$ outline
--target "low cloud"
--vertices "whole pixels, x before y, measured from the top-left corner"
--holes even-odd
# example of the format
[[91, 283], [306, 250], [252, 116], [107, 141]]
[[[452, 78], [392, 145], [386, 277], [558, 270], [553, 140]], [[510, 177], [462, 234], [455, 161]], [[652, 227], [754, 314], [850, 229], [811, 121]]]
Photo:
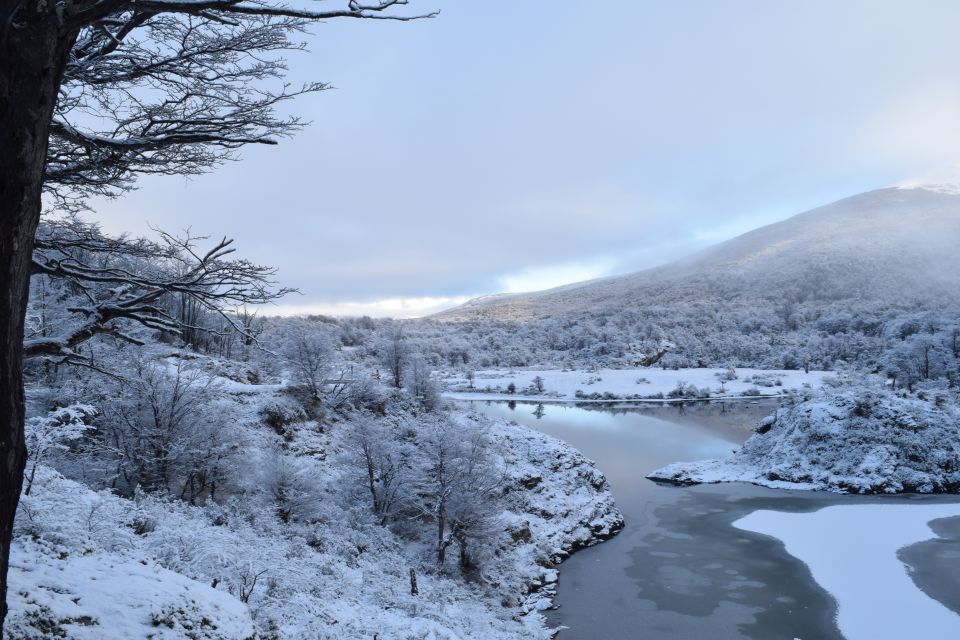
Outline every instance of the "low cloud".
[[354, 316], [409, 318], [422, 317], [463, 304], [471, 298], [468, 296], [451, 297], [392, 298], [361, 302], [341, 302], [297, 304], [281, 304], [266, 310], [266, 315], [292, 316], [307, 315]]

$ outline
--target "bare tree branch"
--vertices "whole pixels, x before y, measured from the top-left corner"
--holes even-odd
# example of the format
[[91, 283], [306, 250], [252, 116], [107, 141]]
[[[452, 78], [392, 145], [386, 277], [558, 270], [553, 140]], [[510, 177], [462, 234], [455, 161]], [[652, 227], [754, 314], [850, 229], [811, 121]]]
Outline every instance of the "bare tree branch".
[[344, 10], [316, 11], [275, 2], [227, 0], [104, 0], [71, 3], [66, 21], [77, 26], [78, 34], [65, 69], [56, 110], [50, 126], [44, 188], [58, 206], [75, 208], [90, 195], [115, 196], [133, 187], [137, 174], [197, 175], [234, 158], [244, 144], [274, 144], [300, 130], [306, 123], [295, 116], [277, 117], [276, 107], [296, 97], [329, 89], [327, 83], [313, 82], [295, 88], [282, 80], [288, 69], [283, 55], [305, 49], [299, 38], [312, 23], [335, 18], [410, 20], [433, 17], [436, 13], [404, 15], [392, 11], [407, 4], [406, 0], [387, 0], [373, 4], [350, 1]]
[[233, 241], [224, 237], [205, 251], [198, 251], [198, 243], [207, 239], [186, 234], [179, 236], [160, 231], [160, 242], [106, 236], [94, 225], [70, 218], [44, 223], [39, 230], [33, 264], [35, 274], [68, 283], [80, 302], [66, 309], [78, 320], [56, 334], [32, 337], [25, 342], [25, 357], [58, 356], [71, 360], [79, 356], [75, 348], [96, 336], [107, 335], [138, 346], [144, 342], [122, 329], [124, 322], [180, 336], [186, 330], [205, 330], [187, 322], [172, 310], [171, 300], [188, 301], [203, 311], [221, 316], [233, 332], [249, 340], [256, 337], [247, 335], [250, 323], [232, 310], [240, 307], [269, 303], [293, 291], [288, 288], [277, 288], [273, 279], [276, 270], [241, 259], [232, 259]]

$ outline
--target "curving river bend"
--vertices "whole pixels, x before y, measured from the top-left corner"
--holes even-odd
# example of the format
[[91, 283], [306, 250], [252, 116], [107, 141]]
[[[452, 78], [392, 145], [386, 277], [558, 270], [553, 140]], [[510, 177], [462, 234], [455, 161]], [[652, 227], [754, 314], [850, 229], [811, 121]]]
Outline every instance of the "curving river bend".
[[[669, 639], [826, 639], [843, 637], [836, 623], [837, 603], [815, 582], [807, 565], [787, 553], [778, 539], [733, 527], [731, 523], [757, 510], [807, 512], [838, 504], [958, 502], [956, 497], [918, 496], [868, 497], [776, 490], [741, 484], [678, 487], [659, 485], [644, 478], [648, 472], [671, 462], [724, 456], [745, 440], [752, 425], [776, 406], [769, 403], [700, 404], [617, 408], [594, 405], [586, 407], [472, 401], [475, 410], [516, 421], [566, 441], [594, 460], [607, 476], [627, 527], [614, 539], [577, 553], [562, 565], [556, 610], [547, 613], [551, 623], [564, 627], [559, 640]], [[936, 521], [939, 538], [907, 547], [898, 554], [917, 587], [955, 612], [960, 612], [960, 518]]]

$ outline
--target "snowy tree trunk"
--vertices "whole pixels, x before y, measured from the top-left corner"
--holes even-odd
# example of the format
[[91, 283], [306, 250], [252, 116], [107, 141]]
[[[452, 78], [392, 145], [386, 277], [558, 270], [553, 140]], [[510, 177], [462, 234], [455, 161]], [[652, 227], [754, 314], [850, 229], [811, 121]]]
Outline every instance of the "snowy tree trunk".
[[2, 288], [0, 299], [0, 636], [6, 612], [6, 582], [13, 523], [23, 479], [26, 457], [24, 439], [23, 350], [24, 328], [34, 236], [40, 218], [42, 190], [49, 128], [63, 72], [73, 38], [65, 36], [58, 24], [54, 3], [24, 3], [6, 2], [0, 5], [0, 281]]

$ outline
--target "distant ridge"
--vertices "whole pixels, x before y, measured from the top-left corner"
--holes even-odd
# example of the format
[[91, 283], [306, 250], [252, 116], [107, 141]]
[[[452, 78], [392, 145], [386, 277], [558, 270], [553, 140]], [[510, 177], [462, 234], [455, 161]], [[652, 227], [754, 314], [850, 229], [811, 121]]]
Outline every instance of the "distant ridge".
[[431, 317], [440, 321], [489, 320], [517, 321], [626, 308], [663, 307], [675, 302], [713, 304], [728, 304], [759, 299], [805, 303], [852, 300], [927, 305], [942, 301], [960, 302], [960, 189], [944, 186], [890, 187], [853, 196], [747, 233], [694, 254], [686, 259], [632, 274], [576, 283], [540, 292], [484, 296]]

